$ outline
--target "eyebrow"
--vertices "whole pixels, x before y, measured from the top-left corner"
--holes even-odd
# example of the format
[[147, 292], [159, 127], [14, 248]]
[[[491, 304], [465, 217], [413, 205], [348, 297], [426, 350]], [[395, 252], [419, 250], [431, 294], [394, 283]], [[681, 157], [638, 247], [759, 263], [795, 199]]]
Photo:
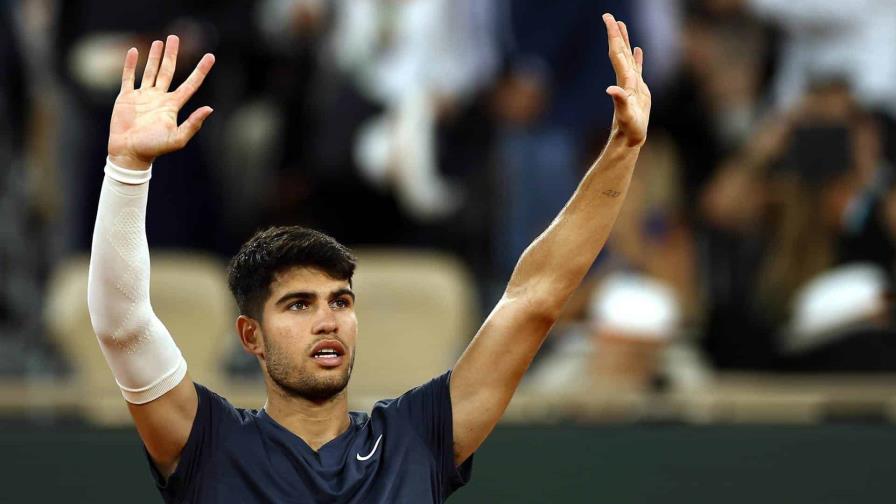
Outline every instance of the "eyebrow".
[[[275, 303], [275, 305], [279, 305], [287, 301], [294, 300], [314, 300], [318, 297], [317, 293], [310, 291], [293, 291], [285, 294], [278, 299]], [[340, 288], [330, 293], [328, 297], [330, 299], [334, 299], [344, 295], [347, 295], [351, 297], [353, 302], [355, 299], [355, 294], [350, 288]]]
[[355, 299], [355, 294], [351, 289], [347, 288], [341, 288], [331, 292], [330, 297], [332, 299], [337, 298], [344, 295], [347, 295], [352, 298], [353, 302]]

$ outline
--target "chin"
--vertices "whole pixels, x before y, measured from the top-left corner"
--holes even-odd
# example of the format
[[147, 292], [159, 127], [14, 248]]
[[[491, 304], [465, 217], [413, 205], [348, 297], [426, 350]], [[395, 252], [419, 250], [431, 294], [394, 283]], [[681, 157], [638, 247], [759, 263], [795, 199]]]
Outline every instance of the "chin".
[[350, 372], [343, 372], [335, 377], [333, 372], [325, 371], [317, 371], [313, 373], [303, 373], [296, 377], [287, 378], [270, 374], [271, 379], [287, 394], [294, 397], [298, 397], [317, 402], [329, 400], [345, 391], [350, 379]]

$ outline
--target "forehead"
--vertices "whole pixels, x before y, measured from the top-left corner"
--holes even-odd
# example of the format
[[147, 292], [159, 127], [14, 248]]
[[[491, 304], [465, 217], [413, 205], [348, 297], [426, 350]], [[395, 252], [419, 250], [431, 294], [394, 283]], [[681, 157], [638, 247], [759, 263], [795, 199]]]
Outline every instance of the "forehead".
[[321, 270], [316, 268], [300, 267], [292, 267], [276, 272], [270, 286], [271, 297], [276, 299], [278, 293], [283, 293], [293, 291], [304, 291], [311, 292], [326, 293], [343, 288], [349, 288], [349, 282], [346, 280], [341, 280], [331, 277]]

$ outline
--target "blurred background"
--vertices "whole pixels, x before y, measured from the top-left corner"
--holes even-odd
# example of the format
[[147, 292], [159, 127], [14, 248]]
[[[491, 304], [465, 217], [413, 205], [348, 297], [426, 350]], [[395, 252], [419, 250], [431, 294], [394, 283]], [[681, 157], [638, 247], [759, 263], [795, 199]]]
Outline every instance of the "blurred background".
[[255, 361], [240, 352], [233, 328], [236, 311], [224, 281], [224, 264], [251, 232], [272, 224], [301, 224], [325, 231], [357, 251], [359, 355], [350, 395], [353, 409], [369, 409], [375, 399], [399, 394], [450, 367], [502, 292], [518, 256], [559, 211], [607, 140], [613, 105], [603, 90], [614, 81], [600, 15], [612, 11], [646, 52], [645, 78], [655, 97], [649, 137], [612, 237], [538, 356], [501, 424], [479, 453], [473, 480], [452, 502], [886, 502], [893, 497], [891, 449], [896, 447], [896, 329], [892, 288], [896, 261], [896, 2], [889, 0], [206, 0], [127, 2], [105, 0], [0, 0], [0, 453], [1, 502], [158, 502], [135, 432], [90, 328], [86, 304], [87, 259], [106, 152], [108, 123], [126, 49], [136, 45], [144, 59], [151, 42], [173, 32], [181, 37], [177, 84], [205, 52], [215, 52], [216, 67], [183, 115], [206, 103], [216, 112], [186, 149], [155, 162], [147, 225], [153, 260], [152, 303], [186, 355], [193, 377], [244, 407], [260, 408], [265, 396]]

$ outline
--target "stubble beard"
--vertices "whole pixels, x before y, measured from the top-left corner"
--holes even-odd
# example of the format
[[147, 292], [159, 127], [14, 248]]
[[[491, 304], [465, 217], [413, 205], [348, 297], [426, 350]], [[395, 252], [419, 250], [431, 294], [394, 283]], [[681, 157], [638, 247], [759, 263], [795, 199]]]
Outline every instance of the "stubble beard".
[[297, 367], [283, 350], [266, 340], [267, 352], [266, 362], [268, 374], [273, 382], [277, 384], [281, 390], [289, 396], [317, 402], [323, 402], [331, 399], [344, 391], [349, 382], [354, 362], [354, 355], [352, 351], [350, 362], [338, 376], [331, 372], [325, 376], [321, 376], [303, 366]]

